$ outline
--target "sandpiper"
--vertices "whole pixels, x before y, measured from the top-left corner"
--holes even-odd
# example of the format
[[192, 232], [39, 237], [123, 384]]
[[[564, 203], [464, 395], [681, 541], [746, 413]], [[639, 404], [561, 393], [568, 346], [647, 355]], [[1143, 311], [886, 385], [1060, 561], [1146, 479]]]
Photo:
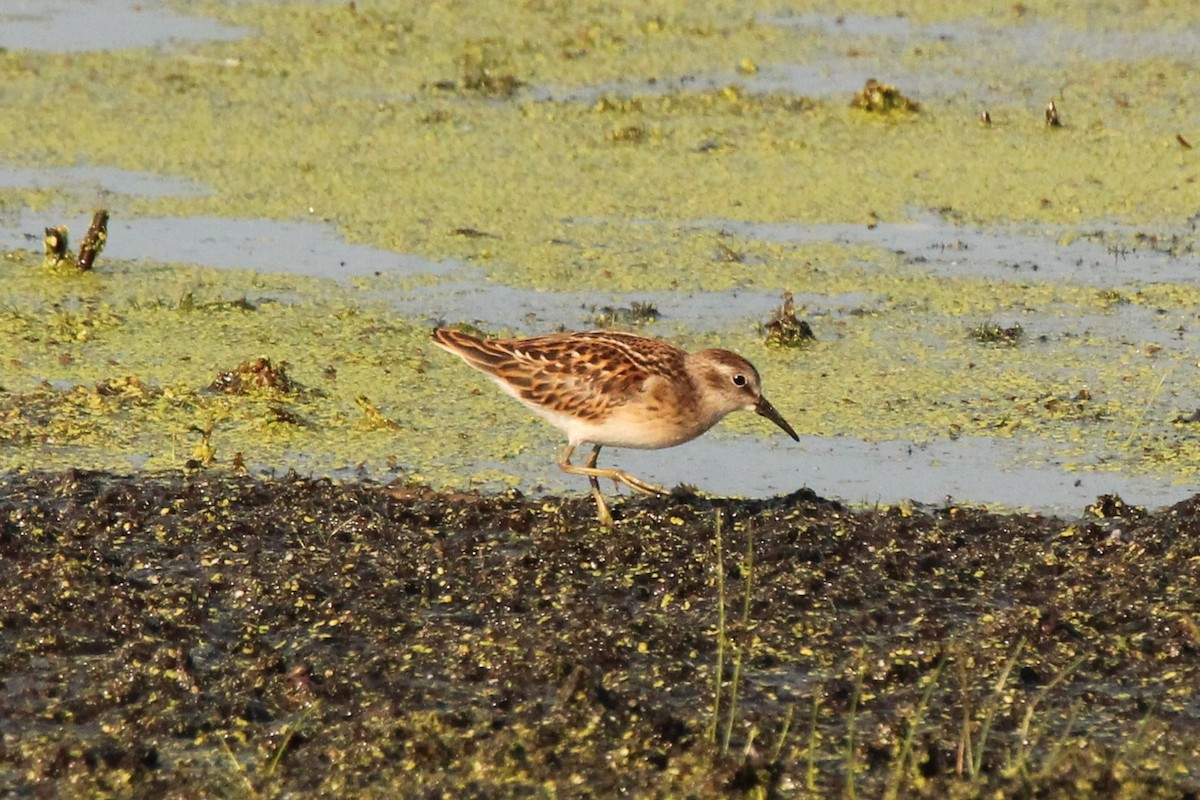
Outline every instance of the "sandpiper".
[[[775, 423], [797, 442], [797, 433], [762, 394], [759, 374], [753, 365], [737, 354], [717, 348], [689, 353], [665, 341], [622, 332], [600, 331], [561, 333], [522, 339], [481, 339], [453, 329], [440, 328], [433, 331], [434, 342], [491, 378], [505, 391], [565, 433], [569, 440], [557, 463], [564, 472], [588, 476], [602, 526], [611, 527], [612, 518], [597, 481], [606, 477], [645, 494], [667, 494], [666, 490], [619, 470], [597, 468], [597, 458], [602, 446], [654, 449], [676, 446], [700, 436], [728, 414], [737, 410], [752, 410]], [[585, 442], [594, 446], [583, 467], [570, 463], [574, 449]]]

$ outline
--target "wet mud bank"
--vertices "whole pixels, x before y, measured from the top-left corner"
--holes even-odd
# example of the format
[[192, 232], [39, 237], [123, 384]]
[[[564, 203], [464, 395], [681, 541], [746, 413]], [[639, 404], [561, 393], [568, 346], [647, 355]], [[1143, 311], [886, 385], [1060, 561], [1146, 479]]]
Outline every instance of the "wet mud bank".
[[805, 492], [760, 502], [681, 496], [617, 504], [615, 532], [599, 529], [590, 500], [461, 494], [293, 478], [269, 480], [206, 474], [125, 477], [72, 471], [0, 477], [0, 794], [17, 797], [434, 796], [862, 797], [1195, 797], [1200, 790], [1200, 608], [1200, 496], [1151, 514], [1104, 497], [1074, 520], [951, 507], [852, 509]]

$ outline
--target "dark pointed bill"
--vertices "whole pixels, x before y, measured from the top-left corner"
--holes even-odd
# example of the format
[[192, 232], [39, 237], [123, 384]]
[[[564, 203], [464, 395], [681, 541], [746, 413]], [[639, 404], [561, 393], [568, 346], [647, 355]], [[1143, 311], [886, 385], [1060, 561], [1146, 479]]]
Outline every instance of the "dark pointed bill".
[[790, 425], [768, 401], [765, 397], [760, 395], [755, 405], [754, 410], [760, 415], [775, 423], [794, 440], [799, 441], [798, 436]]

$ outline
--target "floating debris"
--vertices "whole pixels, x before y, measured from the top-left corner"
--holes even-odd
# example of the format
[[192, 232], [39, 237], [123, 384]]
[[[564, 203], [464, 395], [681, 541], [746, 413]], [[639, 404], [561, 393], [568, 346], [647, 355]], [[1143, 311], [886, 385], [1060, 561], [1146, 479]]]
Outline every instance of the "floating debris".
[[1098, 496], [1096, 501], [1085, 509], [1085, 514], [1101, 519], [1125, 518], [1130, 519], [1140, 519], [1146, 516], [1146, 508], [1139, 506], [1130, 506], [1115, 493]]
[[1024, 330], [1020, 324], [1016, 324], [1006, 327], [994, 322], [989, 321], [976, 326], [969, 328], [968, 333], [970, 337], [981, 343], [1016, 345], [1024, 336]]
[[207, 311], [257, 311], [257, 306], [244, 295], [240, 298], [232, 300], [225, 300], [205, 302], [197, 302], [193, 292], [188, 291], [181, 297], [176, 306], [179, 311], [190, 312], [202, 310]]
[[243, 362], [235, 369], [219, 373], [217, 378], [208, 386], [209, 390], [226, 394], [240, 395], [251, 394], [264, 391], [282, 394], [290, 394], [299, 387], [287, 374], [286, 369], [288, 365], [286, 361], [280, 362], [278, 366], [273, 365], [268, 357], [261, 357], [252, 361]]
[[791, 291], [786, 291], [783, 296], [783, 304], [780, 309], [776, 311], [774, 316], [764, 327], [766, 345], [791, 348], [803, 346], [817, 338], [807, 321], [797, 319], [794, 310], [794, 300]]
[[193, 449], [192, 457], [185, 462], [185, 469], [194, 470], [209, 466], [216, 462], [216, 449], [212, 442], [212, 435], [215, 423], [210, 418], [204, 427], [192, 425], [189, 429], [190, 433], [199, 434], [199, 440]]
[[469, 227], [457, 227], [450, 230], [450, 235], [468, 238], [497, 238], [495, 235], [481, 230]]
[[617, 326], [640, 326], [658, 321], [662, 316], [654, 304], [634, 301], [627, 307], [616, 307], [610, 306], [592, 307], [591, 314], [587, 320], [589, 324], [602, 328], [607, 328]]
[[78, 256], [70, 252], [68, 228], [62, 225], [46, 228], [44, 240], [45, 255], [44, 264], [51, 268], [63, 268], [81, 271], [90, 271], [107, 241], [107, 225], [109, 218], [107, 210], [101, 209], [95, 213], [89, 228], [82, 241]]
[[866, 81], [863, 89], [857, 93], [851, 103], [852, 107], [859, 108], [872, 113], [914, 113], [919, 111], [920, 107], [918, 103], [904, 96], [896, 87], [882, 83], [873, 78]]
[[1052, 99], [1046, 104], [1045, 113], [1046, 124], [1050, 127], [1062, 127], [1063, 125], [1057, 108]]
[[53, 268], [61, 266], [65, 262], [74, 260], [74, 256], [69, 251], [68, 229], [64, 226], [46, 227], [43, 241], [45, 250], [45, 266]]
[[606, 133], [606, 139], [611, 143], [617, 144], [624, 143], [639, 143], [645, 141], [649, 135], [647, 129], [641, 125], [633, 125], [629, 126], [616, 127]]
[[754, 75], [758, 73], [759, 69], [758, 64], [750, 58], [742, 58], [737, 65], [737, 70], [740, 74], [747, 75]]
[[94, 389], [96, 395], [100, 397], [127, 397], [134, 398], [153, 397], [161, 395], [161, 391], [150, 386], [135, 376], [127, 376], [120, 378], [112, 378], [103, 380], [96, 383]]
[[1172, 421], [1173, 424], [1193, 424], [1200, 423], [1200, 408], [1199, 408], [1186, 415], [1182, 414], [1178, 414]]
[[644, 105], [641, 99], [622, 95], [605, 95], [597, 99], [591, 108], [592, 113], [643, 113]]
[[746, 259], [744, 253], [735, 250], [721, 242], [716, 242], [716, 260], [731, 263], [745, 263]]
[[107, 210], [102, 209], [96, 212], [81, 245], [78, 260], [78, 266], [81, 271], [90, 271], [95, 260], [103, 249], [107, 240], [107, 225], [109, 218]]
[[457, 59], [460, 74], [459, 81], [441, 81], [435, 84], [435, 88], [453, 90], [497, 97], [510, 97], [527, 84], [516, 76], [503, 52], [504, 44], [490, 39], [475, 40], [469, 39], [464, 44], [463, 54]]
[[268, 421], [279, 424], [291, 425], [299, 427], [305, 427], [306, 423], [302, 417], [290, 409], [276, 403], [271, 403], [268, 407]]

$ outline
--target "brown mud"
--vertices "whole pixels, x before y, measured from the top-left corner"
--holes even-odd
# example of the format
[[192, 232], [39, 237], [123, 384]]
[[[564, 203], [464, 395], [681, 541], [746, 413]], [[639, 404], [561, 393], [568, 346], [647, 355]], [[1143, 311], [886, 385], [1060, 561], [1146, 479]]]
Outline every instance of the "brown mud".
[[852, 509], [805, 492], [760, 502], [679, 496], [619, 503], [615, 532], [599, 530], [590, 500], [462, 494], [292, 478], [270, 480], [201, 472], [128, 477], [70, 471], [0, 476], [0, 795], [18, 797], [603, 797], [1196, 797], [1200, 789], [1200, 609], [1200, 496], [1152, 514], [1103, 497], [1077, 521], [959, 507]]

